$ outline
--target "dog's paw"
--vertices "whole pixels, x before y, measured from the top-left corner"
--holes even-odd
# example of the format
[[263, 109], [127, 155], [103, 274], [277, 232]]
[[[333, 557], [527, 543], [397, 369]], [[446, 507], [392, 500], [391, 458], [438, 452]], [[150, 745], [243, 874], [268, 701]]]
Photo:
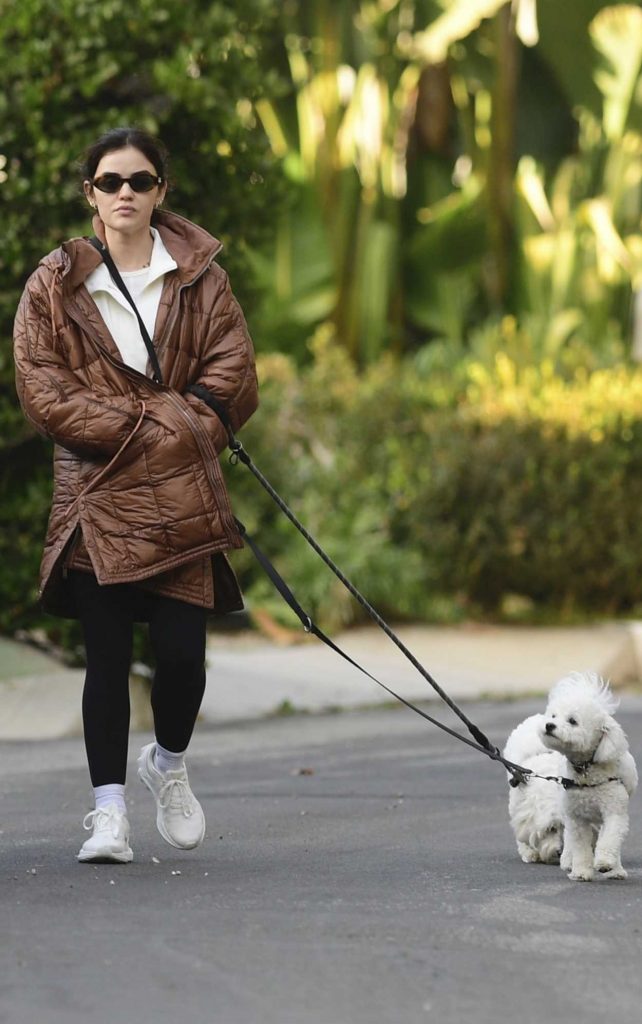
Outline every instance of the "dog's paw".
[[597, 852], [595, 857], [593, 866], [596, 871], [603, 875], [610, 875], [614, 874], [617, 878], [617, 873], [623, 870], [619, 854], [611, 854], [605, 851]]
[[520, 859], [525, 863], [537, 863], [540, 859], [539, 853], [535, 850], [526, 846], [522, 846], [519, 850]]
[[571, 871], [567, 878], [572, 881], [584, 881], [588, 882], [592, 881], [594, 876], [593, 868], [583, 870]]
[[552, 865], [560, 865], [560, 852], [557, 850], [551, 850], [544, 854], [540, 853], [540, 860], [543, 864]]
[[621, 866], [610, 867], [603, 865], [597, 868], [601, 876], [606, 879], [611, 879], [615, 880], [626, 879], [628, 875], [627, 871]]

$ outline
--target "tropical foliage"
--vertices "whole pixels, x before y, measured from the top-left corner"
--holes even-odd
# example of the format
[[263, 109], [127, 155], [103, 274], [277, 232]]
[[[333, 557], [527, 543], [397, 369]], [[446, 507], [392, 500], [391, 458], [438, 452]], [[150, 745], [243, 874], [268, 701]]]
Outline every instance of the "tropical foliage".
[[288, 3], [285, 43], [292, 84], [291, 96], [258, 105], [273, 148], [290, 178], [295, 200], [280, 220], [276, 247], [256, 264], [268, 288], [264, 322], [274, 345], [304, 356], [301, 339], [326, 322], [356, 360], [365, 363], [387, 349], [408, 350], [436, 337], [461, 345], [478, 321], [507, 313], [534, 317], [543, 353], [579, 335], [596, 344], [628, 333], [632, 288], [638, 286], [640, 261], [640, 178], [642, 174], [641, 66], [642, 10], [626, 3], [608, 7], [597, 0], [570, 3], [488, 0], [352, 0], [310, 4]]

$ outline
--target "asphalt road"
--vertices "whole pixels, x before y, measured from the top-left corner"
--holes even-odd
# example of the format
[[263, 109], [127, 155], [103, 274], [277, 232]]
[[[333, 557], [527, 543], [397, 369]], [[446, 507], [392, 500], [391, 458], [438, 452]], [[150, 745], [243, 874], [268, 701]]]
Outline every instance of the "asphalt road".
[[[507, 786], [500, 768], [405, 710], [382, 710], [317, 717], [305, 716], [199, 731], [193, 745], [189, 774], [208, 818], [208, 837], [200, 850], [184, 854], [166, 845], [155, 831], [152, 800], [131, 772], [129, 800], [135, 862], [130, 866], [78, 865], [74, 857], [83, 838], [80, 821], [90, 802], [83, 748], [78, 740], [5, 744], [0, 751], [0, 1020], [5, 1024], [112, 1024], [117, 1021], [229, 1024], [400, 1024], [516, 1021], [526, 1024], [639, 1020], [642, 991], [642, 836], [638, 796], [632, 801], [632, 829], [623, 854], [630, 878], [623, 882], [570, 883], [557, 867], [522, 865], [517, 856], [507, 818]], [[500, 744], [515, 724], [540, 704], [522, 702], [468, 705], [469, 714]], [[642, 698], [630, 699], [619, 714], [635, 752], [642, 750]], [[132, 741], [132, 764], [145, 734]]]

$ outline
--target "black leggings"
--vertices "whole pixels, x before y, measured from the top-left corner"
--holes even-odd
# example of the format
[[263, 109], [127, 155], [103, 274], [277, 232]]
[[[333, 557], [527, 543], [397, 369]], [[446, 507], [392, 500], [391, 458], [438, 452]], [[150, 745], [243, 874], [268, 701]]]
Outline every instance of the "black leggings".
[[132, 655], [134, 621], [148, 621], [152, 649], [156, 663], [151, 698], [156, 740], [161, 746], [172, 752], [183, 752], [188, 746], [205, 689], [206, 609], [180, 601], [149, 593], [129, 584], [99, 586], [93, 574], [73, 571], [70, 576], [73, 582], [86, 647], [87, 669], [82, 702], [85, 741], [92, 786], [125, 782], [130, 714], [129, 677]]

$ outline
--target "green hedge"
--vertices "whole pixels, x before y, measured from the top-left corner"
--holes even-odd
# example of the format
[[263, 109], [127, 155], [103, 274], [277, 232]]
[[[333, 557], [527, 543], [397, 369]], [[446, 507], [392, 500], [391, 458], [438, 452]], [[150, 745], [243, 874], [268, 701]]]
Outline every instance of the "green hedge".
[[[565, 620], [587, 616], [630, 614], [642, 607], [642, 372], [622, 366], [590, 372], [577, 370], [564, 380], [546, 363], [521, 369], [501, 352], [488, 367], [470, 360], [451, 370], [422, 371], [421, 359], [398, 362], [387, 358], [360, 378], [338, 349], [317, 343], [314, 364], [299, 375], [282, 355], [261, 359], [262, 408], [242, 434], [245, 447], [302, 521], [374, 605], [389, 618], [448, 621], [470, 616]], [[257, 534], [305, 606], [330, 628], [358, 621], [364, 614], [241, 466], [229, 471], [237, 513]], [[282, 615], [280, 602], [244, 552], [240, 562], [250, 604], [266, 604], [274, 614]]]
[[[390, 620], [453, 621], [467, 617], [545, 619], [563, 622], [588, 616], [640, 614], [642, 598], [642, 372], [622, 366], [557, 375], [548, 364], [520, 368], [501, 352], [488, 365], [470, 360], [442, 369], [419, 358], [400, 362], [388, 357], [360, 376], [339, 348], [317, 341], [312, 362], [301, 372], [282, 354], [259, 358], [262, 407], [242, 433], [243, 443], [261, 469], [307, 527], [368, 598]], [[344, 626], [362, 619], [361, 609], [291, 526], [243, 466], [225, 467], [236, 513], [257, 536], [304, 604], [328, 628]], [[26, 473], [24, 488], [16, 493], [5, 525], [2, 587], [3, 629], [44, 624], [33, 605], [37, 568], [47, 509], [47, 487]], [[287, 623], [290, 614], [246, 550], [233, 556], [251, 608], [260, 606]], [[46, 627], [54, 641], [72, 643], [78, 633], [49, 618]]]

